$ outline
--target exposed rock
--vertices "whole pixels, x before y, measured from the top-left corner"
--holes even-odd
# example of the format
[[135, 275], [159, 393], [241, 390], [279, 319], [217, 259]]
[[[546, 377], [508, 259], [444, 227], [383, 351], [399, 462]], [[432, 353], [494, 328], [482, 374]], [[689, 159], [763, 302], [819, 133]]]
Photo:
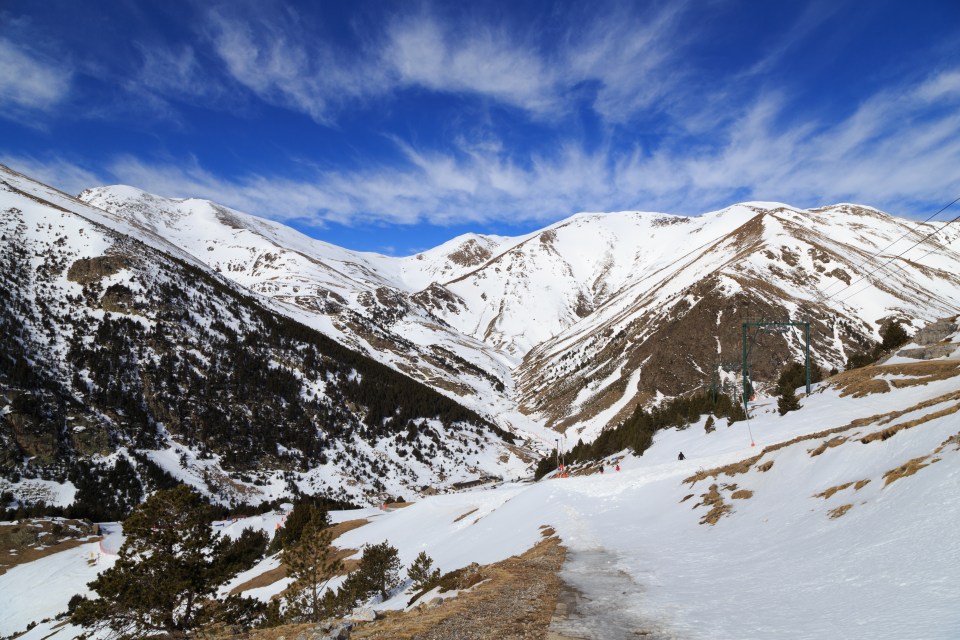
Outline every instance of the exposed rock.
[[922, 347], [906, 349], [899, 351], [897, 355], [903, 357], [924, 360], [929, 360], [942, 357], [949, 356], [958, 348], [958, 344], [949, 343], [947, 344], [934, 344]]
[[353, 612], [347, 618], [347, 620], [357, 622], [368, 622], [376, 620], [378, 617], [377, 612], [370, 608], [363, 608]]
[[[958, 331], [958, 325], [955, 319], [948, 319], [939, 320], [919, 330], [912, 340], [919, 345], [929, 345], [940, 342]], [[919, 357], [917, 356], [904, 356], [907, 357]]]

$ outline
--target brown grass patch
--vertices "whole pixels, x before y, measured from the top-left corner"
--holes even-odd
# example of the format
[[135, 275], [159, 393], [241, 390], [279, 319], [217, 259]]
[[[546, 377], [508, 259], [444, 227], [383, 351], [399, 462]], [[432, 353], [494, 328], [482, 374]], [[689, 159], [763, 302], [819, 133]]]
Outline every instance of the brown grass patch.
[[956, 451], [960, 451], [960, 432], [950, 437], [938, 446], [934, 453], [940, 453], [949, 446], [952, 445], [954, 446]]
[[478, 508], [474, 508], [464, 513], [456, 518], [453, 522], [458, 522], [464, 519], [470, 515], [478, 511]]
[[880, 431], [869, 434], [860, 440], [864, 444], [879, 440], [884, 441], [901, 431], [912, 428], [938, 418], [953, 414], [960, 410], [960, 403], [923, 416], [919, 418], [884, 429]]
[[401, 502], [389, 503], [386, 504], [387, 509], [399, 509], [408, 507], [416, 503], [409, 501], [405, 502]]
[[486, 579], [471, 591], [446, 600], [436, 606], [422, 605], [410, 612], [386, 612], [384, 619], [356, 626], [350, 637], [355, 640], [410, 640], [414, 638], [494, 638], [501, 639], [544, 638], [563, 586], [558, 574], [565, 558], [565, 550], [556, 537], [548, 537], [523, 554], [479, 568]]
[[710, 510], [700, 519], [700, 524], [707, 524], [714, 525], [718, 522], [720, 518], [732, 511], [732, 507], [724, 502], [722, 495], [721, 495], [717, 484], [713, 484], [706, 493], [701, 494], [702, 501], [693, 508], [701, 506], [709, 506]]
[[[891, 385], [895, 388], [902, 388], [910, 386], [924, 385], [930, 382], [947, 379], [960, 375], [960, 361], [929, 361], [924, 362], [883, 365], [874, 365], [843, 372], [833, 377], [833, 384], [841, 390], [841, 397], [852, 395], [856, 397], [863, 397], [872, 393], [883, 393], [889, 391]], [[909, 376], [912, 378], [887, 381], [877, 378], [884, 375]]]
[[928, 455], [912, 459], [906, 463], [896, 468], [885, 472], [883, 477], [885, 479], [884, 488], [899, 479], [913, 475], [921, 469], [926, 467], [940, 460], [940, 458], [932, 458]]
[[815, 494], [813, 497], [828, 499], [837, 492], [842, 491], [848, 488], [854, 484], [851, 482], [838, 485], [829, 488], [822, 492]]
[[758, 471], [762, 472], [766, 472], [770, 470], [774, 464], [774, 461], [770, 460], [756, 467]]
[[848, 437], [836, 436], [823, 442], [817, 447], [814, 449], [809, 451], [810, 456], [813, 457], [820, 455], [829, 448], [832, 448], [840, 445], [847, 441]]
[[695, 494], [687, 494], [680, 502], [681, 504], [691, 498], [694, 497]]
[[864, 487], [872, 481], [869, 479], [862, 479], [864, 480], [857, 481], [854, 486], [855, 491], [858, 491]]
[[835, 519], [841, 517], [850, 510], [853, 506], [853, 504], [845, 504], [828, 511], [828, 514], [831, 519]]
[[541, 534], [544, 538], [548, 538], [556, 535], [556, 532], [554, 528], [548, 525], [541, 525], [540, 528]]
[[750, 490], [744, 489], [740, 489], [733, 492], [731, 496], [732, 499], [748, 499], [753, 497], [754, 492]]

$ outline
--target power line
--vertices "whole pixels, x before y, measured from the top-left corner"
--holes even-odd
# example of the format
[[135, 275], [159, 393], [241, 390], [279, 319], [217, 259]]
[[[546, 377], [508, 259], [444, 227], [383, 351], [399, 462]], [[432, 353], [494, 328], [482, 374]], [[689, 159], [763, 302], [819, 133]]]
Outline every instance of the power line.
[[[943, 226], [929, 234], [915, 243], [899, 254], [890, 258], [885, 262], [859, 278], [836, 293], [824, 299], [829, 300], [844, 290], [857, 284], [885, 267], [934, 235], [935, 235], [954, 222], [960, 219], [960, 215], [955, 218], [946, 222]], [[866, 287], [846, 296], [838, 301], [842, 303], [848, 299], [870, 287], [873, 283], [869, 283]]]
[[[899, 254], [890, 258], [884, 263], [880, 265], [836, 293], [824, 299], [824, 301], [828, 300], [848, 288], [862, 281], [886, 266], [928, 239], [941, 231], [954, 222], [960, 219], [960, 214], [957, 217], [947, 222], [942, 226], [915, 243]], [[851, 297], [861, 292], [873, 284], [871, 282], [868, 286], [846, 296], [838, 301], [842, 303]], [[959, 198], [953, 202], [958, 202]]]
[[[903, 234], [886, 246], [861, 261], [854, 269], [858, 269], [863, 266], [870, 260], [876, 258], [885, 251], [899, 242], [910, 234], [915, 232], [921, 225], [925, 224], [960, 201], [960, 195], [958, 197], [937, 211], [921, 222], [916, 223], [914, 227]], [[847, 285], [835, 293], [823, 299], [824, 303], [864, 278], [860, 278], [859, 280]], [[820, 292], [822, 296], [840, 280], [832, 283]], [[921, 242], [927, 238], [923, 238]]]

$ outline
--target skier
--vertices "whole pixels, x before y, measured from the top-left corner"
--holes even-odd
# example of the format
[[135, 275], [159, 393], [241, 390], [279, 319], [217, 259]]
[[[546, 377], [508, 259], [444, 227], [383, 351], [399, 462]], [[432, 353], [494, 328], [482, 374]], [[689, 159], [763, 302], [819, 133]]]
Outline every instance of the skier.
[[678, 456], [678, 460], [680, 460], [681, 461], [685, 459], [685, 457], [682, 451], [681, 451]]
[[618, 462], [615, 467], [616, 472], [617, 471], [620, 471], [620, 466]]
[[599, 473], [602, 475], [604, 473], [604, 469], [603, 465], [600, 465], [599, 469]]

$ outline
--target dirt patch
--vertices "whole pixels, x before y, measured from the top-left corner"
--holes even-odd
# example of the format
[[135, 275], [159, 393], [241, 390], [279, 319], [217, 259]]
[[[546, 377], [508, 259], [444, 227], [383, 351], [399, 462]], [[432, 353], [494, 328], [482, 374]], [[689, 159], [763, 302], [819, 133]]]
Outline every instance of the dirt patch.
[[912, 459], [906, 463], [894, 469], [888, 471], [882, 476], [885, 479], [884, 488], [899, 479], [913, 475], [921, 469], [926, 467], [940, 460], [940, 458], [931, 458], [931, 456], [922, 456], [917, 458]]
[[841, 517], [850, 510], [854, 506], [851, 504], [845, 504], [828, 511], [828, 514], [831, 519], [835, 519]]
[[756, 467], [758, 471], [762, 472], [766, 472], [770, 470], [774, 464], [774, 461], [770, 460]]
[[731, 494], [731, 499], [748, 499], [753, 497], [754, 493], [753, 491], [745, 489], [739, 489]]
[[815, 493], [813, 497], [828, 499], [837, 492], [842, 491], [848, 488], [854, 484], [851, 482], [838, 485], [829, 488], [822, 492], [816, 494]]
[[351, 639], [430, 640], [545, 639], [550, 622], [563, 584], [558, 575], [566, 554], [558, 538], [550, 536], [523, 554], [483, 567], [482, 572], [488, 579], [469, 592], [441, 602], [434, 606], [425, 605], [408, 612], [389, 612], [384, 619], [356, 627]]
[[854, 487], [855, 491], [858, 491], [864, 487], [872, 481], [869, 479], [864, 479], [855, 483]]
[[478, 511], [478, 508], [474, 508], [469, 511], [464, 513], [456, 518], [453, 522], [457, 522], [461, 521], [470, 515]]
[[901, 431], [912, 428], [930, 421], [939, 418], [956, 413], [960, 410], [960, 403], [955, 405], [923, 416], [919, 418], [884, 429], [880, 431], [869, 434], [860, 440], [864, 444], [879, 440], [884, 441]]

